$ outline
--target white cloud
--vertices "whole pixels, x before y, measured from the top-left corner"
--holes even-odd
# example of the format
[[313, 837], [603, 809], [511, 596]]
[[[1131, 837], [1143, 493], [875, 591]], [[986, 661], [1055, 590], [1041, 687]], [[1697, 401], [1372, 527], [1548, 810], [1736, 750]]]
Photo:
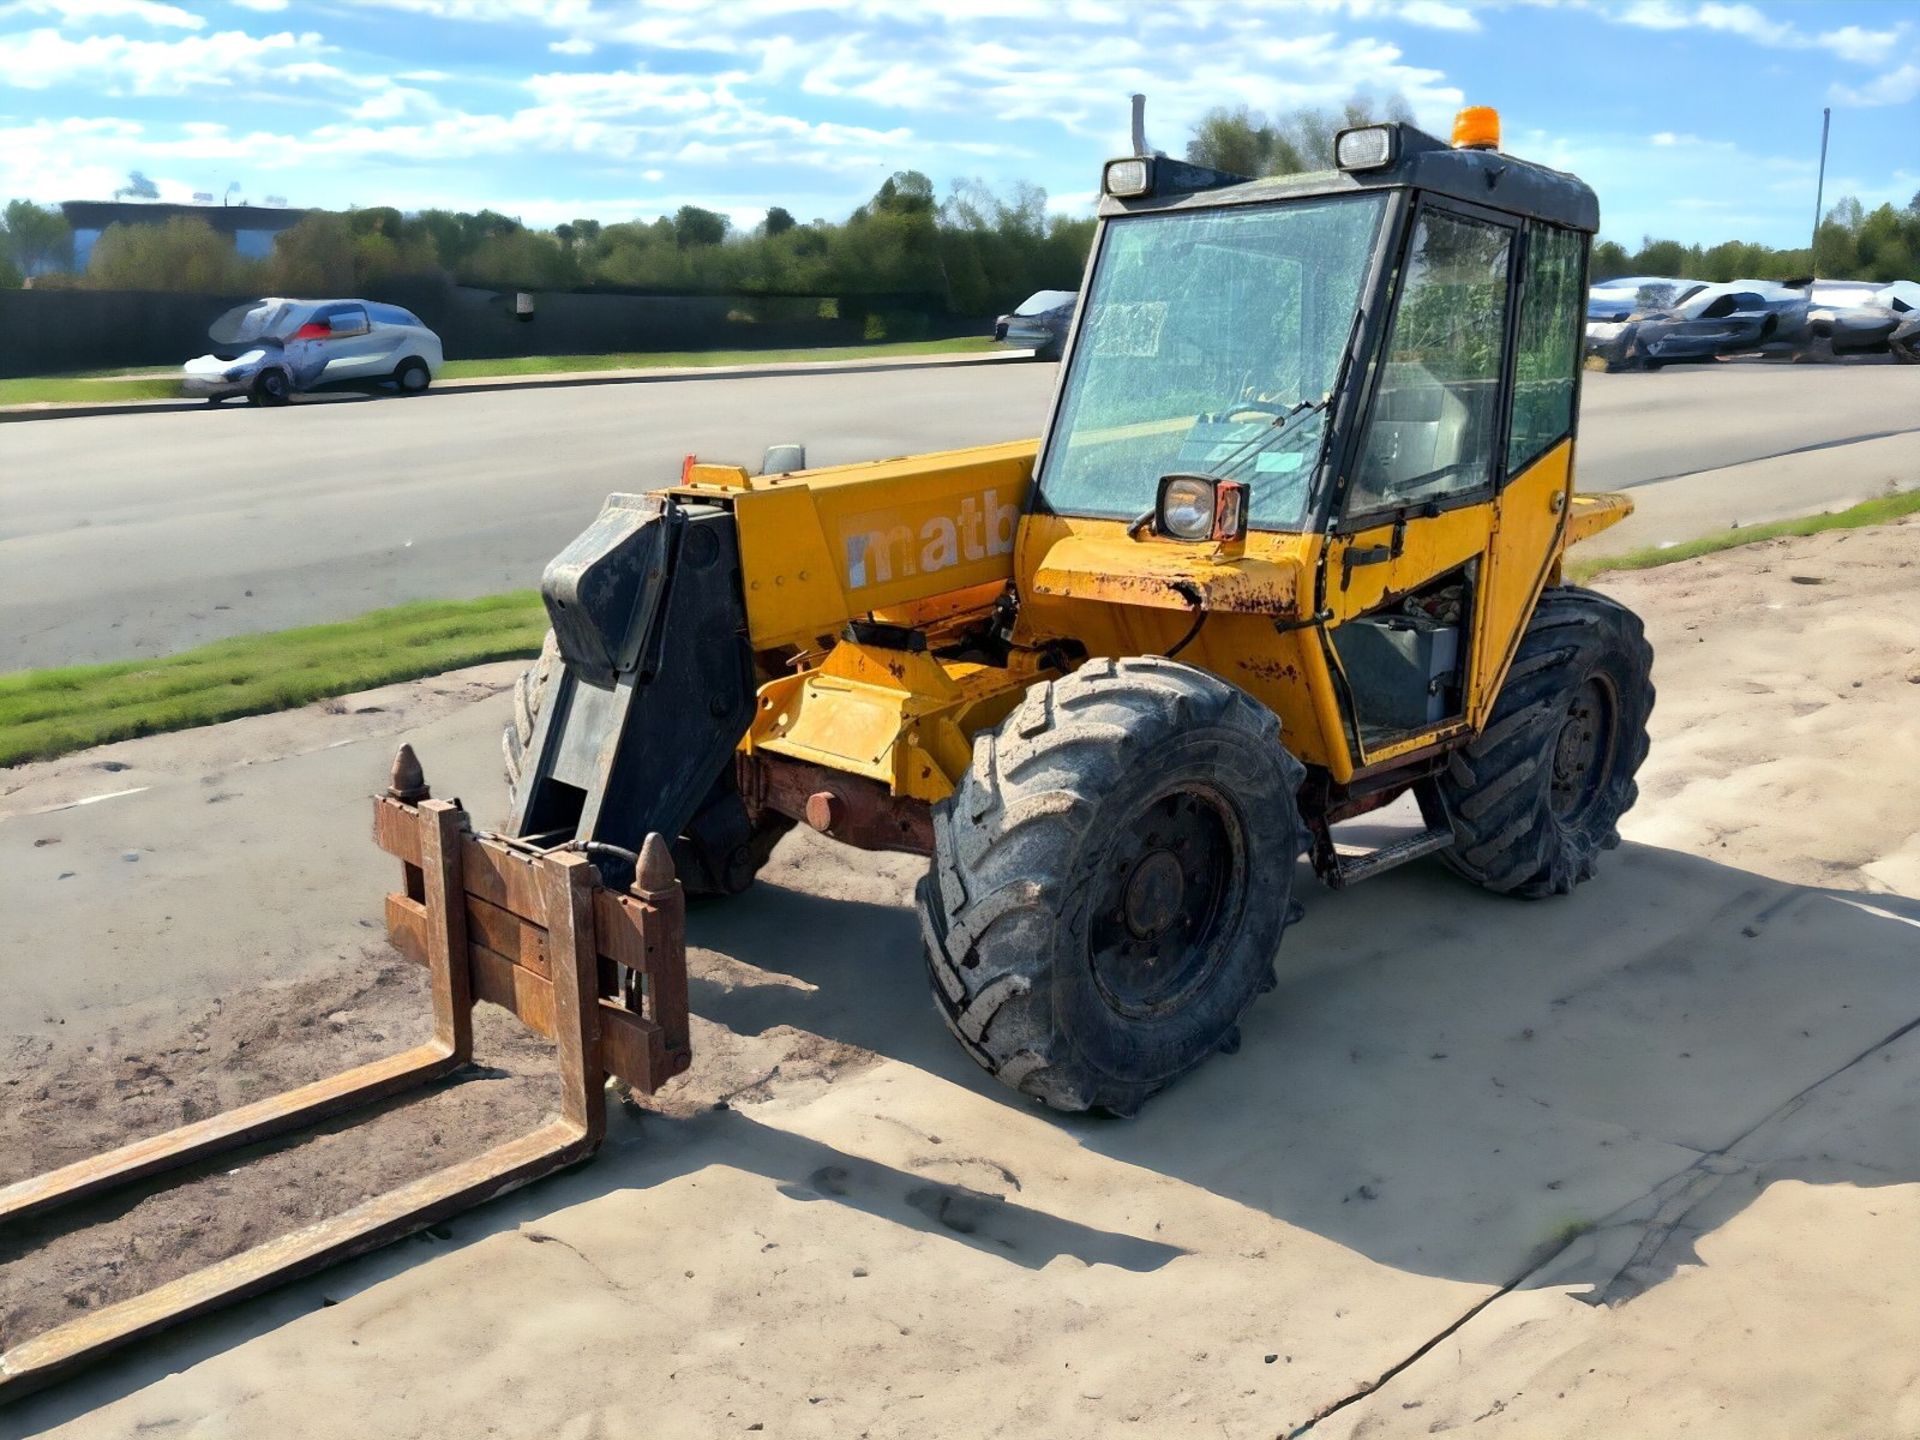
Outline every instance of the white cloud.
[[16, 88], [39, 89], [68, 84], [91, 86], [108, 95], [170, 95], [295, 74], [294, 57], [319, 53], [325, 48], [317, 34], [280, 33], [259, 38], [237, 31], [185, 36], [175, 40], [135, 40], [122, 35], [91, 35], [73, 40], [50, 28], [0, 35], [0, 70]]
[[285, 10], [288, 4], [288, 0], [232, 0], [232, 3], [242, 8], [261, 13], [273, 13]]
[[1865, 65], [1882, 63], [1907, 29], [1903, 23], [1888, 30], [1870, 31], [1854, 25], [1848, 25], [1836, 30], [1820, 34], [1817, 38], [1820, 45], [1846, 60]]
[[153, 0], [14, 0], [9, 4], [0, 4], [0, 18], [15, 16], [56, 17], [61, 24], [78, 25], [107, 21], [133, 20], [163, 28], [202, 29], [205, 24], [204, 19], [178, 6]]
[[1832, 92], [1833, 98], [1844, 103], [1861, 106], [1881, 106], [1905, 104], [1920, 96], [1920, 64], [1906, 63], [1860, 86], [1835, 85]]
[[1481, 28], [1478, 19], [1471, 10], [1461, 5], [1445, 3], [1440, 0], [1408, 0], [1400, 9], [1400, 17], [1408, 23], [1437, 29], [1461, 32], [1477, 32]]
[[593, 41], [576, 36], [563, 40], [550, 42], [547, 47], [550, 52], [567, 55], [583, 56], [593, 53], [596, 47]]
[[555, 28], [587, 20], [592, 12], [591, 0], [350, 0], [355, 6], [401, 10], [447, 20], [494, 22], [518, 21], [547, 25]]
[[1709, 0], [1691, 8], [1668, 0], [1636, 0], [1619, 16], [1626, 24], [1657, 30], [1676, 30], [1692, 28], [1735, 34], [1766, 45], [1785, 45], [1793, 43], [1798, 32], [1789, 24], [1771, 19], [1752, 5]]
[[1884, 30], [1869, 30], [1854, 24], [1815, 34], [1802, 30], [1789, 21], [1775, 18], [1746, 3], [1721, 3], [1717, 0], [1690, 6], [1671, 0], [1636, 0], [1621, 11], [1600, 11], [1602, 15], [1639, 28], [1667, 31], [1694, 29], [1734, 35], [1770, 48], [1803, 50], [1822, 49], [1852, 63], [1867, 65], [1883, 63], [1911, 28], [1903, 20]]

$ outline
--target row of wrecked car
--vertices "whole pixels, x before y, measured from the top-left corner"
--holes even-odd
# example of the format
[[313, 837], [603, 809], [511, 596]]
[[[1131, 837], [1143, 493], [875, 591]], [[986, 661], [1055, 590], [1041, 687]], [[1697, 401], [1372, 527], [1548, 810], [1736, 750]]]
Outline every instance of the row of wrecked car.
[[1655, 276], [1639, 276], [1600, 281], [1589, 290], [1586, 352], [1603, 360], [1609, 370], [1659, 368], [1668, 363], [1710, 359], [1737, 353], [1771, 354], [1793, 359], [1826, 360], [1840, 354], [1890, 351], [1897, 360], [1920, 364], [1920, 283], [1905, 280], [1886, 284], [1811, 279], [1711, 283]]

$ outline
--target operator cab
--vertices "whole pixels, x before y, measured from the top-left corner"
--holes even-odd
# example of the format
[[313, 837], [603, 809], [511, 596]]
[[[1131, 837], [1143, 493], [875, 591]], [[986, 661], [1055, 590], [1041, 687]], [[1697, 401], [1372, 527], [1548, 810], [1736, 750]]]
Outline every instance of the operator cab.
[[[1105, 168], [1100, 233], [1037, 469], [1031, 507], [1041, 515], [1124, 521], [1141, 545], [1208, 545], [1217, 559], [1288, 536], [1314, 536], [1312, 592], [1276, 621], [1318, 627], [1341, 697], [1356, 768], [1467, 725], [1474, 679], [1504, 670], [1511, 630], [1481, 634], [1486, 607], [1529, 603], [1545, 577], [1499, 540], [1508, 492], [1531, 474], [1543, 522], [1560, 516], [1570, 495], [1587, 253], [1599, 216], [1594, 192], [1578, 179], [1498, 152], [1498, 118], [1490, 110], [1463, 110], [1452, 145], [1402, 122], [1350, 128], [1336, 137], [1337, 170], [1249, 181], [1155, 154], [1116, 159]], [[1548, 550], [1535, 523], [1526, 541], [1536, 556]]]

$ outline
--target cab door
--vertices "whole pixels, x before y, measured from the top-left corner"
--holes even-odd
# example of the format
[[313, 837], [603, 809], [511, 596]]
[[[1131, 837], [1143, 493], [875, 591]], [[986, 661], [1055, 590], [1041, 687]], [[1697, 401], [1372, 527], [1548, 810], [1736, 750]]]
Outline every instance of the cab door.
[[1520, 233], [1514, 218], [1452, 202], [1427, 201], [1416, 211], [1399, 269], [1398, 298], [1376, 361], [1360, 436], [1346, 453], [1341, 508], [1326, 554], [1324, 588], [1330, 666], [1340, 687], [1356, 769], [1378, 764], [1464, 729], [1468, 723], [1477, 622], [1490, 579], [1489, 548], [1495, 532], [1495, 501], [1506, 475], [1506, 392]]
[[1476, 728], [1484, 724], [1539, 595], [1560, 555], [1573, 489], [1574, 437], [1577, 425], [1588, 236], [1531, 221], [1521, 237], [1508, 430], [1501, 483], [1491, 511], [1491, 531], [1468, 688], [1470, 718]]

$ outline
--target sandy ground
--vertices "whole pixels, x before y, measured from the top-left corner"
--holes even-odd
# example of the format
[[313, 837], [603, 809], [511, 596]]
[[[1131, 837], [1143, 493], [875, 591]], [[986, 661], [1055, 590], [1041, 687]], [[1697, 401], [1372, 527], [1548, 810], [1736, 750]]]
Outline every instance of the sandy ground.
[[[1629, 518], [1582, 545], [1580, 554], [1613, 555], [1645, 547], [1674, 544], [1697, 535], [1815, 513], [1838, 511], [1860, 502], [1920, 487], [1920, 429], [1852, 442], [1841, 449], [1816, 444], [1776, 456], [1719, 467], [1633, 481], [1625, 487], [1636, 507]], [[1580, 469], [1582, 489], [1602, 489]]]
[[[1920, 524], [1757, 547], [1607, 583], [1646, 615], [1659, 654], [1655, 744], [1624, 846], [1575, 897], [1530, 906], [1483, 895], [1422, 864], [1340, 896], [1313, 889], [1243, 1044], [1123, 1123], [1049, 1116], [974, 1072], [925, 1000], [906, 858], [861, 856], [797, 834], [752, 894], [692, 917], [696, 1067], [648, 1107], [619, 1105], [600, 1158], [413, 1240], [150, 1344], [0, 1416], [0, 1432], [84, 1435], [1092, 1435], [1408, 1435], [1478, 1425], [1511, 1434], [1896, 1435], [1920, 1430], [1920, 1313], [1909, 1302], [1920, 1249], [1920, 960]], [[0, 1060], [0, 1179], [405, 1042], [420, 1030], [417, 977], [386, 958], [371, 925], [391, 864], [365, 841], [365, 801], [398, 738], [416, 744], [437, 787], [493, 818], [503, 666], [310, 710], [117, 746], [7, 773], [0, 799], [0, 885], [13, 941], [0, 960], [9, 1005]], [[277, 1216], [316, 1215], [522, 1127], [542, 1106], [542, 1050], [497, 1022], [481, 1031], [482, 1077], [165, 1195], [122, 1201], [72, 1238], [6, 1237], [0, 1332], [13, 1338], [259, 1237]]]

